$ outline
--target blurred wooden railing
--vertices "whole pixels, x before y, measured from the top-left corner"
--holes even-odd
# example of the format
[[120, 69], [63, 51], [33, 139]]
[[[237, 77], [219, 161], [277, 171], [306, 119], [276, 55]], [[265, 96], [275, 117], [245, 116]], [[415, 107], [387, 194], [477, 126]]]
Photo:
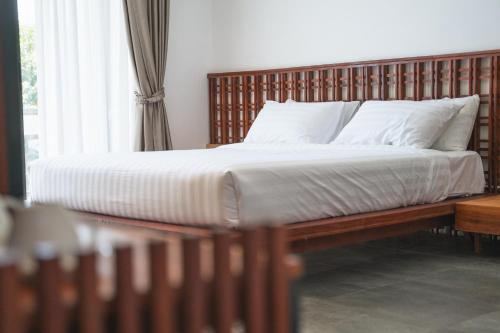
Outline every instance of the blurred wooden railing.
[[[216, 232], [209, 239], [183, 238], [180, 242], [182, 258], [174, 268], [169, 257], [170, 243], [162, 241], [149, 242], [147, 255], [149, 287], [144, 291], [139, 291], [134, 285], [134, 248], [130, 246], [115, 246], [113, 264], [115, 273], [112, 281], [114, 292], [106, 298], [101, 291], [101, 278], [96, 267], [98, 253], [92, 252], [78, 254], [76, 268], [68, 272], [61, 269], [59, 257], [46, 252], [38, 254], [36, 272], [29, 275], [23, 274], [14, 260], [5, 256], [0, 261], [0, 333], [19, 333], [31, 332], [52, 333], [73, 332], [90, 333], [113, 332], [127, 333], [146, 332], [162, 333], [173, 332], [198, 333], [210, 328], [216, 332], [231, 332], [236, 329], [254, 333], [270, 332], [277, 333], [294, 331], [291, 306], [290, 285], [301, 273], [301, 262], [287, 254], [286, 231], [281, 227], [270, 227], [242, 231], [241, 236], [234, 238], [234, 232]], [[211, 251], [211, 273], [207, 275], [202, 272], [207, 249]], [[181, 269], [180, 283], [173, 283], [169, 278], [172, 269]], [[206, 247], [201, 244], [208, 241], [210, 245]]]

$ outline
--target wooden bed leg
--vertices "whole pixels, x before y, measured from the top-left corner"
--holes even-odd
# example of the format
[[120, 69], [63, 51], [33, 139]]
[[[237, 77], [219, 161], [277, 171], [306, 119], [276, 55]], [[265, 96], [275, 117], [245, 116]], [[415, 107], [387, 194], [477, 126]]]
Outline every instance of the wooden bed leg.
[[474, 250], [477, 255], [481, 254], [482, 250], [481, 235], [476, 233], [475, 235], [474, 233]]

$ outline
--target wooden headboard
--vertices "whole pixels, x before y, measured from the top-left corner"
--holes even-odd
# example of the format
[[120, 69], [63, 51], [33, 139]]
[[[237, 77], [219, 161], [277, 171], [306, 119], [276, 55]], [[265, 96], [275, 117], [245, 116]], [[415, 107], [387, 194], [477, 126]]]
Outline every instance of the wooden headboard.
[[500, 75], [499, 71], [500, 57], [500, 50], [477, 52], [345, 63], [289, 68], [208, 74], [210, 110], [210, 139], [213, 144], [235, 143], [243, 140], [250, 126], [266, 100], [274, 100], [283, 102], [289, 98], [299, 101], [334, 101], [407, 99], [411, 100], [434, 99], [479, 94], [481, 98], [480, 110], [469, 146], [471, 150], [477, 150], [483, 159], [487, 188], [491, 192], [497, 192], [499, 188], [500, 166], [499, 168], [500, 130], [496, 130], [499, 123]]

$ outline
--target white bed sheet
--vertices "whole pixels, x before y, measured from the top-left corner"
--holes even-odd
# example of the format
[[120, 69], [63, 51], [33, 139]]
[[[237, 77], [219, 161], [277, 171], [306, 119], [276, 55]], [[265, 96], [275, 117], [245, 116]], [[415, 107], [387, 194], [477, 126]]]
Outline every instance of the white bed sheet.
[[475, 152], [444, 152], [387, 146], [350, 146], [309, 144], [303, 145], [262, 145], [245, 143], [222, 146], [217, 149], [137, 153], [89, 155], [78, 155], [38, 161], [31, 166], [32, 193], [31, 198], [33, 202], [61, 204], [70, 209], [134, 218], [181, 224], [244, 225], [272, 222], [289, 223], [440, 201], [450, 196], [479, 193], [484, 190], [484, 177], [480, 158]]

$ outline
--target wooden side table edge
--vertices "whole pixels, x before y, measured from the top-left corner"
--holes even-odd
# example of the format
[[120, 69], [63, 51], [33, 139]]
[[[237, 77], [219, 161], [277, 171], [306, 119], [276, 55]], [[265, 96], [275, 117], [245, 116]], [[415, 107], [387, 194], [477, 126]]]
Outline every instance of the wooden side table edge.
[[[488, 207], [488, 205], [477, 205], [472, 202], [470, 202], [475, 200], [461, 202], [456, 204], [455, 213], [455, 229], [464, 232], [469, 233], [473, 236], [474, 250], [476, 254], [480, 254], [482, 251], [481, 235], [500, 235], [500, 222], [498, 226], [493, 226], [486, 222], [481, 223], [481, 220], [485, 220], [496, 219], [497, 214], [500, 221], [500, 205], [497, 207], [493, 205]], [[484, 216], [477, 215], [481, 210], [484, 212]], [[483, 198], [491, 199], [492, 195], [487, 195]], [[478, 203], [482, 198], [478, 198]], [[499, 203], [500, 201], [500, 195], [499, 197]]]

